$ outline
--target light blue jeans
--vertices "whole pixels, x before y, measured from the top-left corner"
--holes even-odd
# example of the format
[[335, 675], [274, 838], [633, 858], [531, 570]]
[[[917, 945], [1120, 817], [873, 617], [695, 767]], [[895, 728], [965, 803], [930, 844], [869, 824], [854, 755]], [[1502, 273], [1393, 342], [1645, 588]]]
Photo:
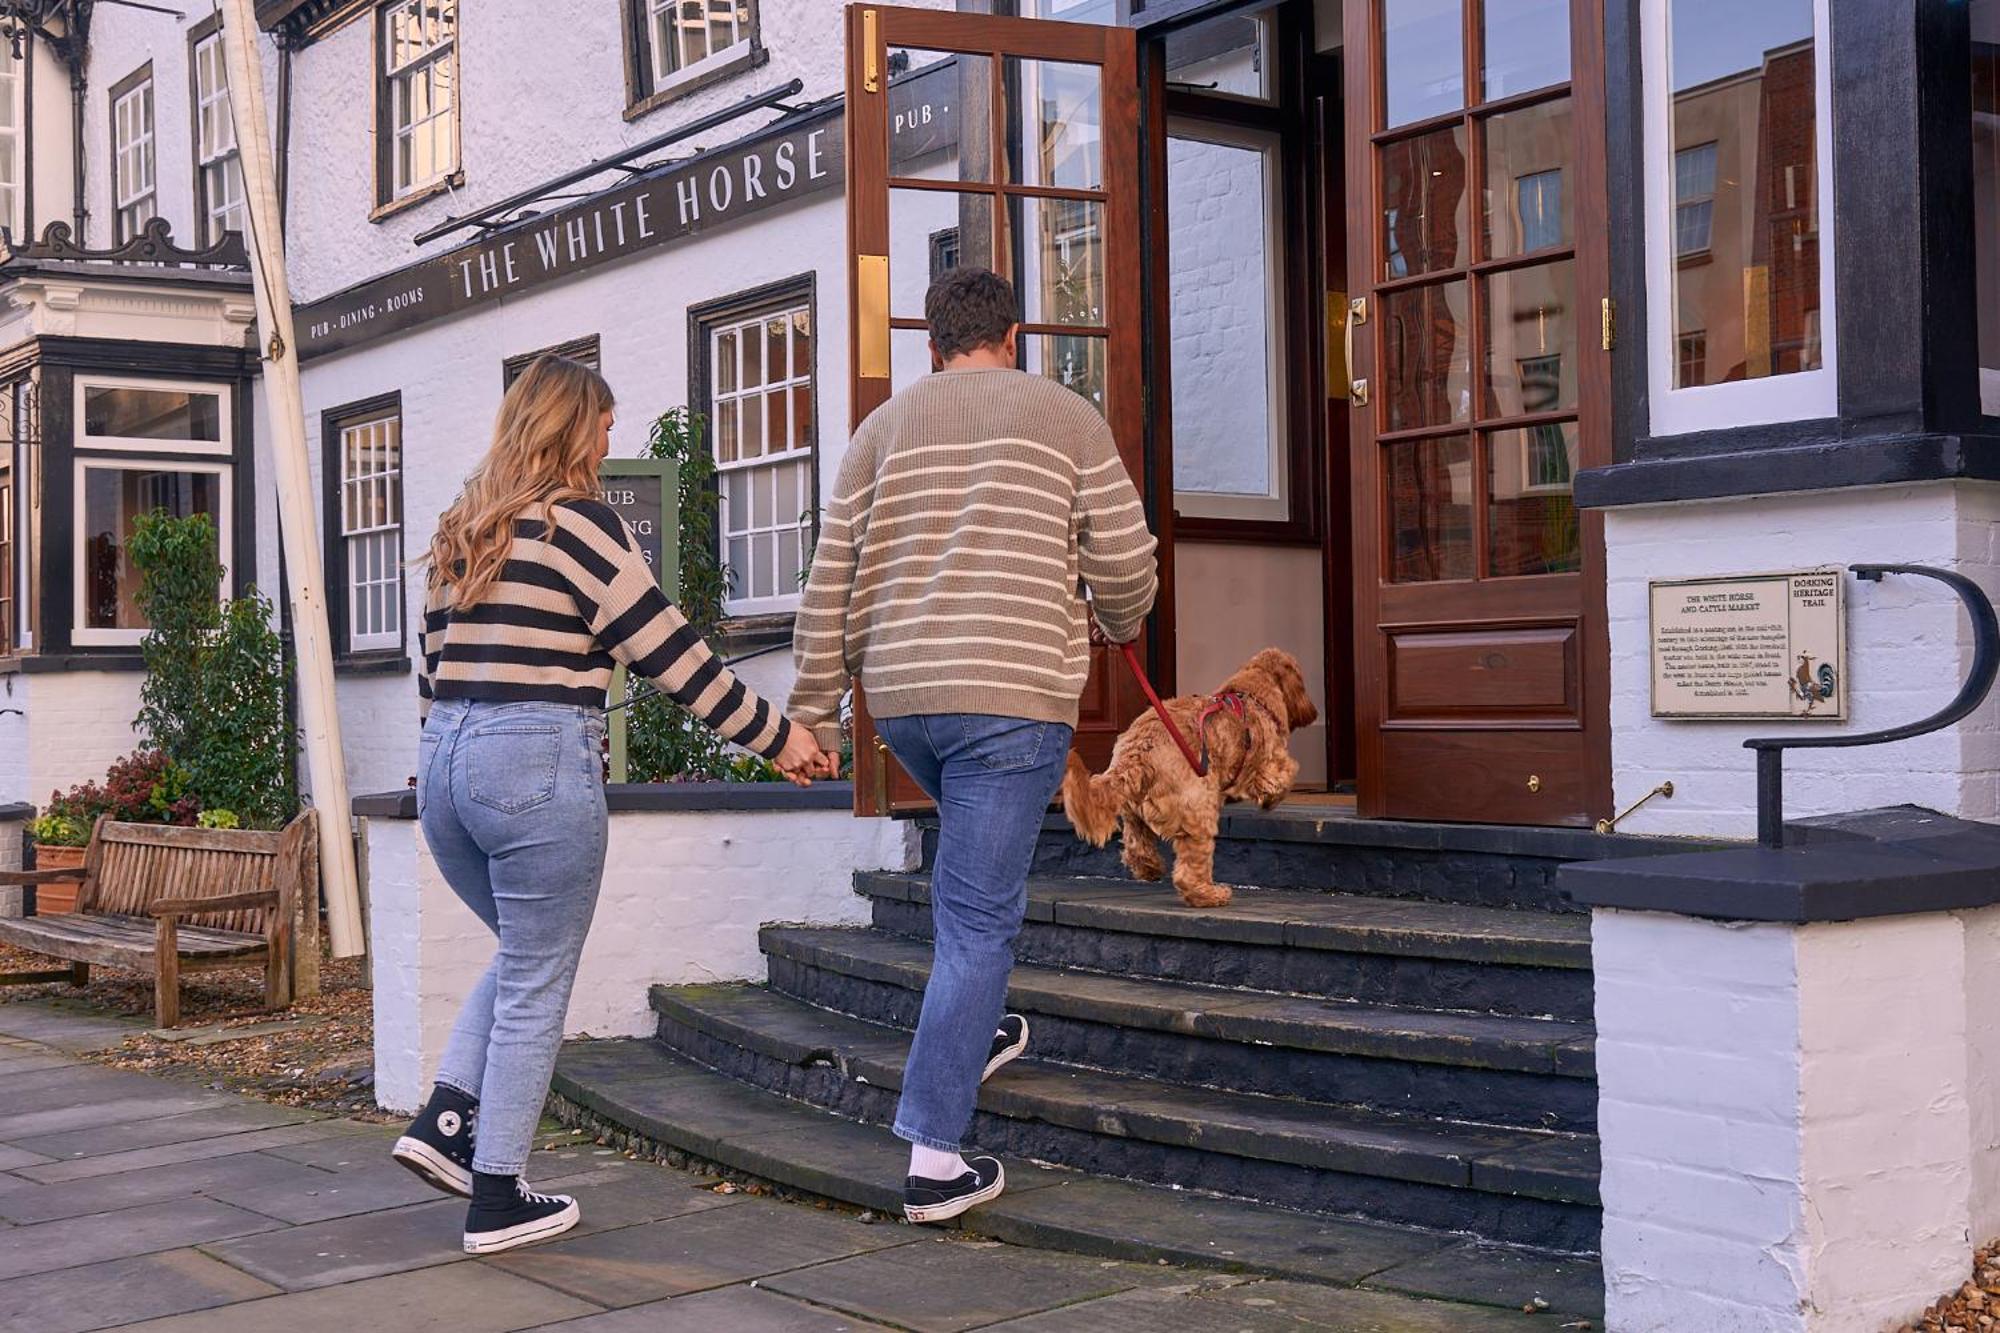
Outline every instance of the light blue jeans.
[[519, 1175], [524, 1169], [548, 1091], [578, 962], [590, 926], [604, 867], [607, 821], [602, 775], [603, 716], [595, 711], [554, 703], [498, 703], [440, 700], [432, 706], [420, 741], [418, 810], [425, 841], [451, 888], [498, 939], [497, 953], [458, 1014], [436, 1080], [478, 1100], [475, 1171]]
[[1004, 1004], [1016, 937], [1025, 913], [1025, 886], [1037, 835], [1063, 775], [1073, 729], [1061, 724], [969, 713], [877, 719], [878, 731], [906, 770], [938, 805], [941, 827], [931, 886], [935, 944], [932, 964], [893, 1129], [900, 1138], [935, 1149], [956, 1152], [971, 1121], [981, 1079]]

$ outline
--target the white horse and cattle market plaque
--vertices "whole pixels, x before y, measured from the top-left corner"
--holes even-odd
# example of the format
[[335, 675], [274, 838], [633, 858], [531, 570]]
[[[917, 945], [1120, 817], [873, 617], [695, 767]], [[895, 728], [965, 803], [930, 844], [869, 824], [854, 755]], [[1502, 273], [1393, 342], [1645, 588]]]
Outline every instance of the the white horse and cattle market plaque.
[[1651, 638], [1651, 713], [1662, 718], [1840, 720], [1846, 717], [1843, 595], [1844, 571], [1837, 567], [1790, 572], [1650, 582], [1649, 587]]

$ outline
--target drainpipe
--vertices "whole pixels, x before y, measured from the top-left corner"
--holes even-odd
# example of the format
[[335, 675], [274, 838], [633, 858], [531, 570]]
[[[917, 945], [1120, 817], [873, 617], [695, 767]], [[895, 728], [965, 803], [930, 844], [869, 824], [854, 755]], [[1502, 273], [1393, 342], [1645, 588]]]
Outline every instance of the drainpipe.
[[277, 36], [279, 63], [277, 83], [277, 110], [275, 172], [281, 234], [288, 231], [290, 136], [292, 117], [292, 77], [293, 45], [282, 28]]
[[88, 215], [85, 201], [87, 184], [85, 172], [85, 128], [86, 88], [81, 51], [70, 61], [70, 72], [73, 108], [73, 162], [75, 243], [81, 247], [87, 244], [85, 229]]

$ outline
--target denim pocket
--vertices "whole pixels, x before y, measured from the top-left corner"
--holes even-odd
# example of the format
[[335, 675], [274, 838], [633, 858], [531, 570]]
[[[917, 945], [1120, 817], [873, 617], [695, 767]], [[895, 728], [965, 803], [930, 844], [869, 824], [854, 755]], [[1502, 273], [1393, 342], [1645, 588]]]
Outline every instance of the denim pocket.
[[558, 767], [562, 729], [554, 725], [517, 725], [484, 728], [464, 736], [467, 791], [474, 802], [504, 814], [520, 814], [548, 801], [553, 795]]
[[968, 755], [990, 772], [1019, 772], [1035, 767], [1040, 757], [1044, 738], [1048, 729], [1047, 723], [1011, 718], [966, 715], [963, 719], [964, 735]]
[[424, 809], [428, 803], [428, 789], [431, 779], [431, 770], [434, 765], [441, 746], [440, 737], [427, 730], [420, 737], [416, 774], [417, 782], [415, 789], [418, 818], [421, 820]]

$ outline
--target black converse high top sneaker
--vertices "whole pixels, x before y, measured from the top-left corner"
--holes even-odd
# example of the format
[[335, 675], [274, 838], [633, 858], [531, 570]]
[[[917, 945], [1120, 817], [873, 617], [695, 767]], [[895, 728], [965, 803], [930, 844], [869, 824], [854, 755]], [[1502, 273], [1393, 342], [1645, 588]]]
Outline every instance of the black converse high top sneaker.
[[483, 1172], [475, 1174], [474, 1191], [463, 1240], [463, 1249], [470, 1254], [490, 1254], [553, 1238], [577, 1226], [581, 1212], [573, 1197], [540, 1194], [528, 1189], [518, 1176], [491, 1175]]
[[473, 1192], [474, 1122], [478, 1103], [461, 1091], [444, 1085], [436, 1085], [427, 1105], [392, 1149], [393, 1158], [440, 1191], [469, 1199]]

